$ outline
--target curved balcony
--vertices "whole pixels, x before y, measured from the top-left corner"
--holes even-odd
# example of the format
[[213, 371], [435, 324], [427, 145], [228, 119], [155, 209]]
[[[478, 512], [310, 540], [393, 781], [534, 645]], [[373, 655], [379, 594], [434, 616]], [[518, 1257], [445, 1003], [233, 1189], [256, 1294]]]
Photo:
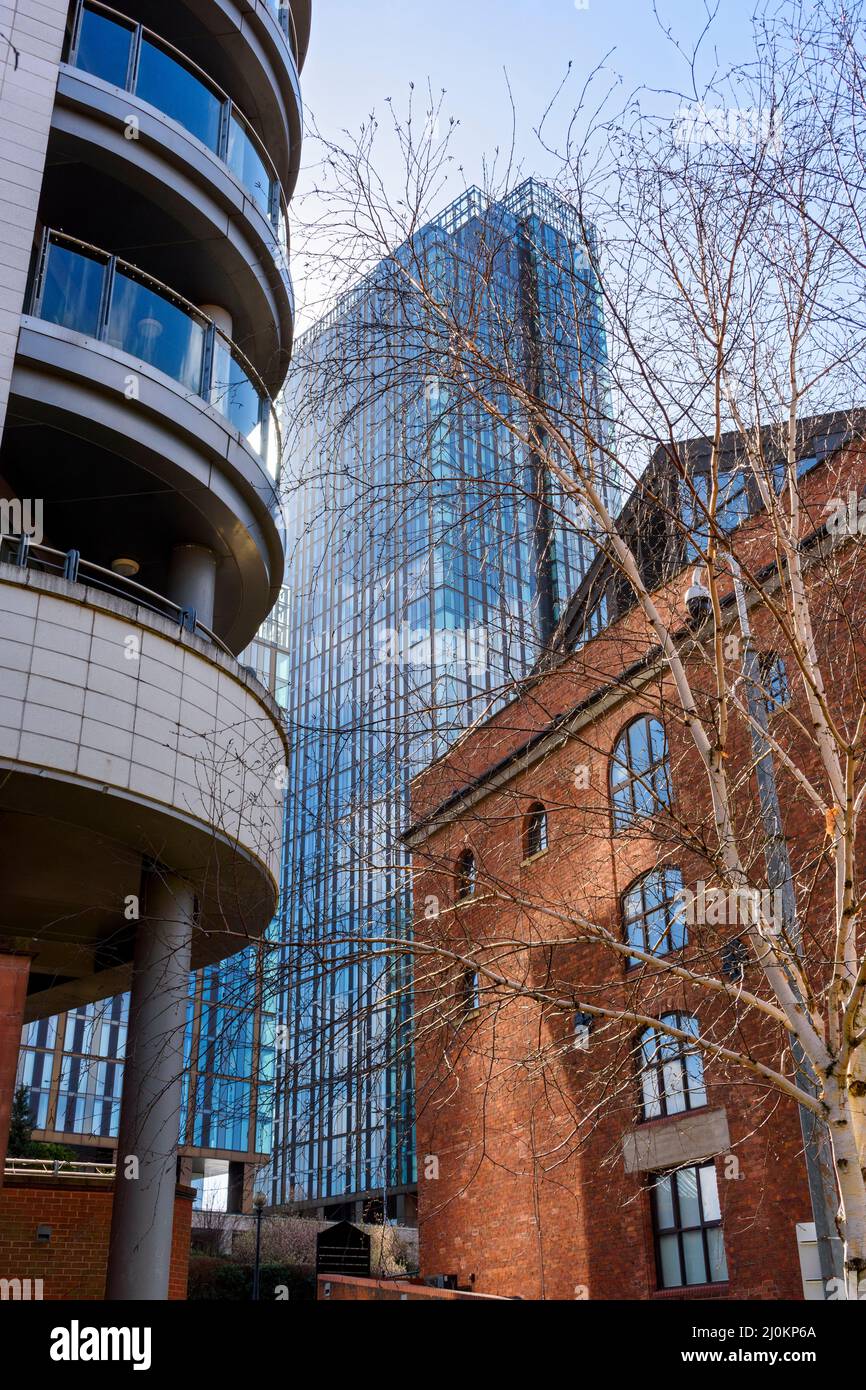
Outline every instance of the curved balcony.
[[0, 880], [0, 932], [5, 944], [33, 954], [27, 1018], [35, 1018], [128, 988], [135, 920], [126, 911], [145, 864], [154, 860], [193, 884], [199, 905], [192, 968], [237, 953], [264, 931], [276, 906], [282, 827], [281, 780], [288, 749], [279, 710], [258, 682], [212, 642], [128, 598], [94, 587], [83, 565], [77, 580], [0, 562], [0, 832], [4, 846], [4, 870]]
[[265, 5], [273, 15], [280, 29], [288, 42], [294, 60], [300, 67], [301, 57], [297, 29], [291, 5], [280, 0], [264, 0]]
[[135, 561], [144, 586], [159, 593], [172, 593], [171, 560], [178, 546], [205, 547], [214, 563], [213, 618], [206, 621], [231, 652], [248, 645], [279, 594], [284, 568], [284, 542], [277, 487], [279, 436], [272, 403], [243, 357], [206, 316], [180, 297], [106, 253], [49, 232], [42, 247], [31, 293], [31, 313], [21, 318], [0, 467], [10, 493], [29, 498], [36, 468], [45, 509], [47, 543], [66, 552], [74, 545], [106, 569], [122, 556]]
[[215, 155], [237, 179], [270, 223], [285, 263], [288, 259], [288, 233], [287, 204], [277, 172], [260, 138], [232, 100], [199, 66], [160, 36], [97, 0], [79, 0], [68, 57], [69, 67], [96, 77], [147, 104], [174, 121]]
[[19, 568], [56, 576], [92, 588], [135, 604], [166, 619], [180, 631], [189, 631], [204, 642], [212, 644], [233, 660], [233, 654], [221, 641], [217, 635], [198, 620], [193, 610], [185, 610], [180, 605], [123, 575], [82, 558], [78, 550], [61, 551], [32, 541], [27, 533], [14, 536], [0, 534], [0, 564], [12, 564]]
[[[298, 174], [303, 133], [303, 117], [298, 62], [293, 51], [292, 20], [268, 0], [184, 0], [168, 6], [157, 0], [94, 0], [89, 12], [134, 29], [141, 24], [153, 26], [144, 31], [145, 83], [148, 91], [154, 71], [164, 70], [172, 82], [171, 99], [186, 113], [188, 100], [194, 100], [199, 128], [207, 132], [207, 102], [189, 79], [194, 78], [217, 97], [230, 94], [268, 153], [288, 198], [291, 194]], [[73, 0], [73, 21], [66, 57], [70, 62], [80, 46], [83, 23], [104, 47], [118, 45], [119, 90], [138, 76], [133, 64], [123, 72], [124, 37], [94, 21], [83, 21], [83, 0]], [[299, 45], [306, 43], [308, 7], [301, 3], [297, 11], [304, 30], [298, 33]], [[169, 59], [190, 74], [186, 82], [169, 63]], [[98, 61], [103, 65], [109, 56], [101, 51]]]
[[260, 460], [273, 480], [278, 480], [281, 454], [280, 429], [274, 405], [260, 378], [241, 350], [198, 308], [128, 262], [61, 232], [46, 231], [26, 312], [36, 318], [94, 339], [157, 369], [218, 411]]

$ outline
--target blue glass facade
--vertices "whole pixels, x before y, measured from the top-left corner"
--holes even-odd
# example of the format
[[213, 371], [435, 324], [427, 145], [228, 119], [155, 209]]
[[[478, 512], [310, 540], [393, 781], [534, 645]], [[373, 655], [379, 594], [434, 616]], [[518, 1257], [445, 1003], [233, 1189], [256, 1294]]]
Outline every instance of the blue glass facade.
[[[552, 484], [537, 455], [551, 443], [507, 428], [521, 419], [521, 406], [502, 388], [496, 366], [542, 394], [572, 440], [580, 434], [575, 403], [607, 419], [604, 333], [597, 286], [572, 210], [530, 181], [493, 206], [472, 189], [299, 341], [288, 389], [297, 432], [290, 460], [287, 677], [290, 742], [282, 913], [282, 954], [275, 1141], [270, 1196], [274, 1202], [336, 1208], [350, 1199], [393, 1198], [414, 1184], [409, 972], [405, 955], [387, 950], [410, 932], [409, 858], [399, 840], [412, 776], [447, 748], [462, 727], [498, 702], [538, 658], [553, 625], [595, 554], [576, 509]], [[389, 284], [419, 251], [427, 273], [481, 341], [491, 371], [463, 393], [435, 365], [448, 332]], [[478, 296], [478, 259], [495, 240], [484, 291]], [[599, 460], [598, 485], [615, 498]], [[334, 386], [334, 362], [344, 362], [345, 376]]]

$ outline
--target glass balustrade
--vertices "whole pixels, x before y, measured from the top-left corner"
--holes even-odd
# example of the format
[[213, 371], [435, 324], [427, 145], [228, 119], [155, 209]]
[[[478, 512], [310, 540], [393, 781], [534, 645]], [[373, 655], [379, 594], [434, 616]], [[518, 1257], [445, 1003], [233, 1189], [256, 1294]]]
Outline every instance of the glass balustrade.
[[142, 35], [139, 50], [135, 87], [135, 94], [175, 120], [211, 150], [219, 155], [222, 117], [224, 103], [218, 94], [149, 37]]
[[279, 0], [265, 0], [266, 4], [289, 41], [290, 48], [297, 63], [298, 57], [296, 37], [290, 5]]
[[207, 147], [225, 164], [270, 222], [282, 250], [288, 250], [280, 184], [260, 141], [234, 104], [197, 66], [149, 31], [94, 0], [83, 0], [79, 7], [69, 59], [71, 65], [135, 95], [170, 117]]
[[275, 481], [279, 471], [279, 433], [272, 401], [238, 348], [202, 313], [137, 268], [55, 231], [45, 234], [39, 266], [27, 311], [50, 323], [93, 337], [158, 369], [218, 410], [261, 458]]
[[237, 179], [249, 192], [265, 216], [272, 222], [279, 234], [281, 222], [275, 218], [275, 213], [279, 214], [279, 197], [275, 198], [275, 188], [264, 160], [249, 137], [245, 122], [234, 109], [230, 116], [228, 139], [225, 157], [225, 162]]
[[118, 267], [114, 273], [107, 325], [106, 340], [115, 348], [136, 357], [161, 370], [195, 394], [202, 394], [206, 319], [197, 320], [187, 311]]

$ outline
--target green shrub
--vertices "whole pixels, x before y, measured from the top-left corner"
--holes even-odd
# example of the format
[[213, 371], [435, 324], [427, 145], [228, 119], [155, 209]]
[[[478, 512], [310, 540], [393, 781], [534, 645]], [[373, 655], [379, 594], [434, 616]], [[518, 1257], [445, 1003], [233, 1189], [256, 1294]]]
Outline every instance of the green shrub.
[[[193, 1301], [203, 1300], [222, 1301], [250, 1301], [252, 1296], [253, 1271], [250, 1266], [236, 1263], [230, 1259], [193, 1253], [190, 1258], [188, 1289], [188, 1300]], [[260, 1301], [266, 1302], [275, 1300], [277, 1287], [287, 1289], [289, 1301], [313, 1301], [315, 1297], [315, 1276], [312, 1271], [293, 1266], [262, 1264], [260, 1272]]]

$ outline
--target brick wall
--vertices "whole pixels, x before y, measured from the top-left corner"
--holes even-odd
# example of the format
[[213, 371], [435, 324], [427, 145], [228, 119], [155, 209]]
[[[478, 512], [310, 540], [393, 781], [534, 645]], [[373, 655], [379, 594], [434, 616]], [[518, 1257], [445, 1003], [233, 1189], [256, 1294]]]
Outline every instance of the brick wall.
[[[711, 1142], [697, 1160], [715, 1162], [729, 1280], [703, 1288], [658, 1290], [648, 1173], [676, 1166], [660, 1162], [645, 1171], [627, 1171], [624, 1142], [665, 1145], [679, 1121], [641, 1118], [634, 1052], [637, 1026], [597, 1025], [587, 1051], [573, 1049], [568, 983], [589, 1003], [652, 1017], [668, 1012], [699, 1013], [703, 1031], [773, 1068], [780, 1063], [777, 1023], [669, 974], [628, 970], [626, 959], [580, 935], [578, 913], [622, 940], [621, 895], [641, 874], [663, 862], [677, 863], [687, 887], [715, 877], [697, 844], [699, 827], [713, 826], [705, 776], [690, 737], [671, 716], [679, 704], [665, 668], [647, 676], [639, 689], [617, 680], [652, 642], [640, 612], [633, 610], [554, 671], [526, 685], [517, 698], [414, 781], [414, 823], [429, 815], [430, 827], [413, 844], [417, 941], [487, 962], [513, 984], [500, 989], [486, 980], [480, 1009], [458, 1017], [459, 964], [444, 970], [441, 957], [416, 955], [417, 1079], [420, 1261], [422, 1274], [452, 1274], [475, 1291], [533, 1298], [803, 1298], [795, 1224], [811, 1219], [797, 1106], [749, 1072], [714, 1060], [706, 1069], [707, 1108], [725, 1142]], [[639, 713], [661, 715], [668, 729], [676, 825], [658, 835], [645, 822], [622, 834], [612, 827], [608, 774], [612, 747], [623, 728]], [[779, 769], [779, 791], [795, 879], [810, 886], [804, 917], [807, 940], [815, 942], [833, 907], [833, 869], [821, 852], [826, 828], [789, 773]], [[856, 555], [839, 553], [832, 576], [812, 573], [812, 599], [828, 668], [863, 663], [866, 603]], [[747, 729], [741, 724], [730, 733], [729, 757], [746, 771], [735, 793], [734, 815], [756, 881], [763, 881], [763, 838], [755, 800]], [[815, 473], [806, 487], [815, 525], [824, 521], [824, 500], [864, 486], [864, 452], [856, 450]], [[725, 933], [709, 928], [692, 931], [681, 960], [699, 972], [718, 976]], [[548, 808], [549, 849], [527, 860], [522, 842], [524, 814], [536, 799]], [[754, 570], [772, 554], [763, 520], [744, 528], [739, 543]], [[455, 865], [467, 845], [479, 865], [476, 895], [457, 904]], [[856, 716], [856, 680], [833, 688], [833, 707], [843, 719]], [[657, 596], [661, 610], [682, 615], [683, 576]], [[808, 777], [821, 784], [815, 749], [788, 745]], [[777, 640], [760, 608], [753, 614], [757, 645], [772, 650]], [[581, 710], [574, 723], [560, 723], [539, 757], [532, 741], [564, 713]], [[758, 966], [748, 965], [743, 987], [766, 994]], [[694, 662], [695, 689], [708, 693], [711, 673]], [[520, 995], [520, 985], [550, 993], [547, 1005]], [[820, 988], [826, 955], [814, 949], [811, 964]], [[792, 710], [808, 722], [804, 698], [795, 691]], [[577, 764], [589, 769], [586, 783], [574, 784]], [[783, 744], [793, 734], [784, 720], [776, 727]]]
[[451, 1301], [483, 1299], [490, 1296], [480, 1295], [470, 1292], [433, 1288], [407, 1280], [380, 1280], [328, 1275], [318, 1277], [317, 1298], [321, 1301], [416, 1301], [442, 1300]]
[[[8, 1177], [0, 1193], [0, 1279], [43, 1279], [43, 1297], [47, 1300], [102, 1300], [104, 1296], [112, 1204], [112, 1187], [96, 1179], [68, 1180], [49, 1185], [40, 1179]], [[177, 1188], [169, 1292], [170, 1300], [186, 1299], [193, 1189]], [[38, 1243], [35, 1232], [41, 1224], [53, 1228], [49, 1244]]]

